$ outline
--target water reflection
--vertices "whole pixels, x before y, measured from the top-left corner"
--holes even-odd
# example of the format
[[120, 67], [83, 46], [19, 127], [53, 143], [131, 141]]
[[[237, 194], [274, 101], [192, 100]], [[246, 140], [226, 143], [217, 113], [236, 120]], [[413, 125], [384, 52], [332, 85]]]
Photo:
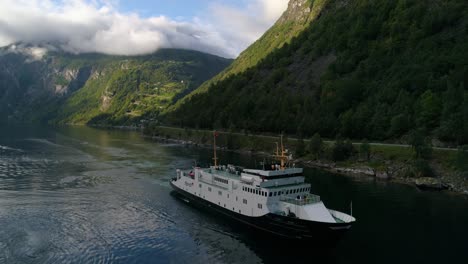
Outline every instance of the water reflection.
[[[308, 180], [330, 207], [347, 212], [353, 200], [353, 212], [359, 220], [351, 232], [334, 250], [326, 251], [300, 243], [292, 244], [262, 235], [227, 219], [194, 209], [170, 195], [169, 180], [177, 167], [190, 167], [194, 161], [210, 163], [212, 150], [160, 144], [143, 138], [134, 132], [100, 130], [83, 127], [46, 128], [42, 127], [9, 127], [0, 131], [0, 231], [0, 263], [200, 263], [354, 263], [456, 262], [467, 258], [468, 232], [465, 225], [468, 220], [467, 201], [459, 196], [434, 193], [423, 193], [407, 186], [336, 176], [309, 169], [305, 171]], [[261, 157], [228, 153], [221, 153], [222, 160], [250, 167], [260, 163]]]

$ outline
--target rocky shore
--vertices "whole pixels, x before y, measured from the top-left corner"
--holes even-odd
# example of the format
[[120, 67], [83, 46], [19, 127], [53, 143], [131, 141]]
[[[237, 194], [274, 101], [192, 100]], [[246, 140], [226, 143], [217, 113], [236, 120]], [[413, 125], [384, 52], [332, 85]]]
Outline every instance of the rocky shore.
[[[435, 178], [429, 177], [414, 178], [406, 177], [404, 172], [409, 168], [403, 164], [392, 164], [387, 166], [385, 170], [377, 170], [373, 168], [356, 164], [346, 165], [348, 166], [339, 165], [331, 161], [325, 160], [310, 160], [301, 158], [293, 161], [296, 164], [300, 164], [305, 167], [315, 168], [342, 175], [347, 176], [369, 177], [378, 180], [407, 184], [418, 188], [424, 191], [449, 191], [460, 194], [468, 195], [468, 182], [462, 177], [452, 175], [450, 176], [440, 176]], [[146, 136], [152, 139], [166, 143], [173, 143], [204, 148], [212, 148], [212, 145], [206, 144], [201, 144], [196, 142], [179, 139], [171, 139], [155, 136]], [[248, 150], [232, 150], [224, 148], [217, 148], [224, 151], [232, 151], [237, 153], [263, 156], [267, 157], [272, 156], [268, 153], [262, 152], [255, 152]]]

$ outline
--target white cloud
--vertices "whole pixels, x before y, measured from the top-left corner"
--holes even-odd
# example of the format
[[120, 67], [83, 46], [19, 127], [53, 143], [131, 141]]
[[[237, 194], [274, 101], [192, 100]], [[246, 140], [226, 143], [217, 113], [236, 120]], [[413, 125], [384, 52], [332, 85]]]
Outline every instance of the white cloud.
[[242, 8], [224, 5], [212, 2], [206, 10], [187, 22], [183, 22], [162, 16], [145, 18], [136, 13], [122, 13], [111, 0], [0, 0], [0, 46], [5, 46], [17, 42], [36, 44], [52, 43], [65, 50], [76, 53], [89, 52], [97, 52], [109, 54], [132, 55], [150, 53], [162, 48], [176, 48], [191, 49], [227, 57], [234, 57], [259, 37], [270, 27], [286, 8], [288, 0], [244, 0]]

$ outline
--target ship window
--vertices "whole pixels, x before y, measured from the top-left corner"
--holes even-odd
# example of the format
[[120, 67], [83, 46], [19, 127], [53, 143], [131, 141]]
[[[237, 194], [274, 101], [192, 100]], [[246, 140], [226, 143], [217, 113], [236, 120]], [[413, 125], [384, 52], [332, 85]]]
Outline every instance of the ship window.
[[269, 196], [272, 197], [273, 193], [271, 192], [269, 192]]
[[286, 190], [286, 194], [289, 194], [289, 190]]
[[202, 188], [202, 186], [203, 185], [199, 184], [199, 188]]
[[246, 204], [247, 204], [247, 199], [243, 199], [243, 203]]
[[211, 187], [208, 187], [208, 191], [211, 192]]
[[220, 192], [219, 190], [218, 193], [221, 197], [222, 193], [221, 190]]
[[236, 201], [238, 201], [238, 197], [236, 195]]
[[263, 196], [265, 196], [266, 198], [267, 194], [266, 192], [265, 192], [263, 192]]
[[254, 192], [258, 195], [259, 194], [259, 190], [257, 190]]
[[227, 198], [229, 198], [229, 194], [227, 194]]
[[258, 204], [258, 208], [261, 209], [262, 209], [262, 204]]

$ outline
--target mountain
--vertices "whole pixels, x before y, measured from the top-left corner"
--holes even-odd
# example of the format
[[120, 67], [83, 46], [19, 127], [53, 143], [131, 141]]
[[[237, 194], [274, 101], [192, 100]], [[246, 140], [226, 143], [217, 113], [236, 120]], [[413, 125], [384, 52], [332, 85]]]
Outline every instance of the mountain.
[[[468, 144], [468, 3], [464, 0], [435, 1], [403, 0], [390, 1], [384, 0], [328, 0], [302, 1], [292, 0], [285, 14], [260, 40], [250, 47], [228, 68], [180, 103], [166, 115], [166, 121], [175, 125], [205, 128], [219, 128], [260, 132], [283, 132], [304, 136], [310, 136], [317, 132], [328, 138], [343, 137], [356, 139], [387, 140], [405, 139], [410, 132], [417, 129], [439, 140], [461, 144]], [[296, 31], [297, 36], [271, 34], [283, 25], [296, 23], [297, 16], [287, 17], [301, 3], [302, 17], [308, 18], [305, 28]], [[272, 43], [282, 43], [275, 49], [260, 49]], [[261, 55], [253, 57], [257, 51]]]
[[[213, 78], [207, 81], [194, 91], [193, 94], [206, 92], [210, 86], [231, 76], [241, 73], [250, 68], [256, 65], [269, 54], [275, 50], [282, 47], [290, 42], [293, 38], [298, 36], [304, 29], [320, 15], [321, 11], [325, 5], [326, 1], [320, 0], [315, 1], [307, 0], [292, 0], [289, 4], [286, 12], [284, 12], [275, 25], [268, 30], [260, 39], [255, 42], [247, 49], [240, 54], [236, 60], [225, 69]], [[176, 106], [181, 102], [191, 97], [191, 94], [179, 102]]]
[[124, 56], [111, 56], [100, 54], [72, 54], [64, 52], [52, 45], [31, 45], [20, 43], [0, 49], [0, 119], [24, 122], [43, 122], [84, 124], [127, 125], [157, 116], [160, 111], [184, 96], [218, 73], [230, 64], [231, 60], [199, 52], [184, 50], [163, 49], [149, 55], [128, 57]]

